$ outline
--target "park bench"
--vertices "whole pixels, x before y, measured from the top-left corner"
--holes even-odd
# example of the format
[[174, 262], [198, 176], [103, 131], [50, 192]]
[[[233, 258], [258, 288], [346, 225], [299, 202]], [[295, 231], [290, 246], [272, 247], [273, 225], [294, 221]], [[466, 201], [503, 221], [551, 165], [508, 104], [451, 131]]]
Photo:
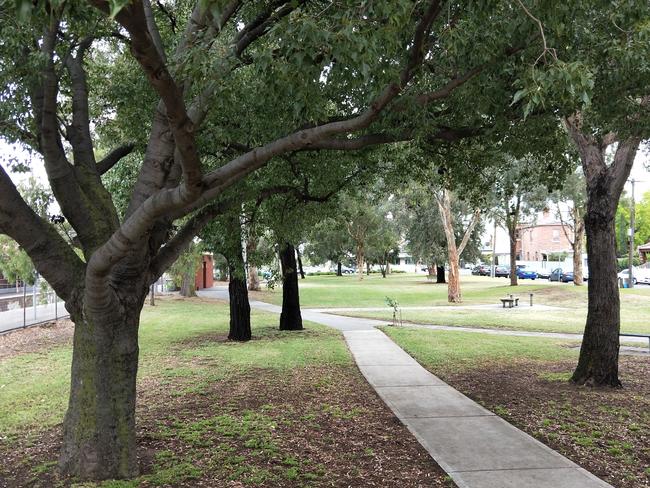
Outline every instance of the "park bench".
[[502, 298], [500, 299], [504, 308], [506, 308], [506, 304], [507, 304], [509, 309], [510, 308], [517, 307], [518, 305], [519, 298], [510, 296], [509, 298]]
[[623, 333], [619, 333], [619, 336], [636, 337], [640, 337], [647, 338], [649, 342], [648, 346], [650, 352], [650, 335], [644, 334], [639, 334]]

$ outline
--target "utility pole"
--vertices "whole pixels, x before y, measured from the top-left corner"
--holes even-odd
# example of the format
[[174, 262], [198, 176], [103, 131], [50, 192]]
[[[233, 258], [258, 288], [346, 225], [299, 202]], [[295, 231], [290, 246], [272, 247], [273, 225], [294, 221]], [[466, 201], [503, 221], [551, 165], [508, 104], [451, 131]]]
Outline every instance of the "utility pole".
[[634, 247], [635, 223], [635, 197], [634, 192], [635, 180], [631, 178], [631, 198], [630, 221], [629, 250], [629, 281], [628, 285], [630, 289], [634, 287], [633, 267]]

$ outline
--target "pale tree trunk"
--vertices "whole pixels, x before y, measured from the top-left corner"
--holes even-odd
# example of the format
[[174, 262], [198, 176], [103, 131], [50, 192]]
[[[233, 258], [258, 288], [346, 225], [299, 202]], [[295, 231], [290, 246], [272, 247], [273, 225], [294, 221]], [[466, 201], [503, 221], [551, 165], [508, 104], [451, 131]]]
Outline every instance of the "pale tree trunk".
[[573, 255], [574, 281], [574, 286], [581, 286], [584, 280], [583, 273], [582, 257], [583, 249], [583, 245], [585, 229], [583, 217], [580, 214], [578, 209], [574, 208], [574, 226], [575, 232], [574, 239], [572, 243]]
[[602, 141], [582, 132], [579, 115], [566, 120], [566, 126], [580, 154], [587, 187], [587, 197], [586, 212], [584, 216], [589, 266], [588, 307], [587, 319], [577, 367], [572, 376], [572, 381], [578, 384], [617, 387], [621, 385], [618, 375], [620, 316], [620, 300], [617, 280], [615, 218], [617, 205], [625, 183], [629, 175], [640, 142], [640, 138], [630, 138], [619, 142], [612, 163], [608, 166], [605, 161], [605, 151], [608, 144], [614, 142], [616, 138], [614, 134], [605, 136], [610, 142]]
[[443, 189], [441, 194], [436, 194], [436, 198], [441, 217], [447, 245], [449, 268], [447, 279], [448, 285], [448, 301], [451, 303], [458, 303], [462, 302], [460, 286], [460, 272], [459, 259], [479, 218], [479, 211], [476, 210], [459, 246], [456, 243], [454, 231], [454, 225], [451, 207], [451, 196], [449, 190]]
[[186, 297], [196, 297], [195, 282], [195, 274], [196, 270], [188, 270], [182, 275], [180, 290], [180, 295]]
[[256, 251], [257, 247], [257, 240], [253, 237], [249, 237], [246, 243], [246, 251], [247, 259], [249, 263], [248, 268], [248, 291], [260, 291], [260, 283], [258, 271], [257, 266], [250, 264], [251, 259], [250, 256]]
[[364, 276], [365, 258], [365, 251], [363, 242], [358, 242], [356, 246], [356, 256], [357, 274], [359, 280], [363, 280]]
[[435, 263], [430, 263], [427, 267], [428, 278], [431, 279], [432, 279], [437, 276], [436, 275], [437, 268]]

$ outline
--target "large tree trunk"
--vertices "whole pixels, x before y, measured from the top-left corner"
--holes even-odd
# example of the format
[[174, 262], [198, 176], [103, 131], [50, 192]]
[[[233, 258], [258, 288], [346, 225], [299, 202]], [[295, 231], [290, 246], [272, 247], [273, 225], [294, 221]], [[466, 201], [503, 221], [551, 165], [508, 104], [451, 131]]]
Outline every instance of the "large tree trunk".
[[229, 256], [229, 272], [230, 276], [229, 291], [230, 328], [228, 338], [235, 341], [247, 341], [251, 339], [251, 334], [250, 307], [246, 282], [245, 278], [246, 274], [245, 265], [242, 255], [241, 241], [240, 242], [239, 249], [234, 251], [233, 256]]
[[585, 221], [587, 237], [587, 250], [589, 259], [588, 313], [578, 365], [571, 380], [579, 384], [619, 386], [618, 368], [620, 320], [620, 301], [617, 283], [615, 215], [609, 200], [610, 196], [607, 188], [602, 184], [595, 188], [588, 188], [588, 200]]
[[342, 264], [339, 260], [337, 263], [337, 268], [336, 275], [338, 276], [342, 276]]
[[447, 189], [443, 189], [442, 194], [437, 200], [447, 244], [448, 260], [449, 265], [448, 278], [448, 301], [451, 303], [460, 303], [462, 299], [460, 287], [459, 272], [459, 255], [455, 238], [453, 218], [451, 212], [451, 205], [450, 194]]
[[445, 273], [445, 267], [443, 266], [435, 266], [436, 274], [436, 283], [441, 284], [446, 284]]
[[122, 301], [121, 307], [113, 307], [100, 313], [81, 312], [81, 307], [67, 305], [75, 326], [69, 403], [63, 426], [63, 444], [60, 456], [60, 465], [62, 472], [82, 479], [96, 479], [129, 478], [138, 475], [135, 430], [136, 380], [138, 364], [138, 332], [140, 312], [146, 295], [146, 290], [135, 300], [131, 298]]
[[294, 246], [287, 242], [282, 248], [280, 252], [280, 258], [282, 270], [283, 286], [283, 293], [282, 310], [280, 318], [280, 330], [303, 330], [299, 299], [298, 277]]
[[[582, 132], [580, 115], [566, 119], [566, 126], [580, 154], [587, 190], [585, 225], [589, 263], [588, 314], [578, 364], [571, 380], [578, 384], [618, 387], [621, 383], [618, 377], [619, 338], [620, 326], [620, 301], [617, 283], [615, 217], [621, 192], [630, 173], [641, 138], [632, 137], [619, 141], [612, 161], [608, 166], [605, 161], [605, 152], [607, 145], [617, 139], [608, 133], [601, 141], [590, 134]], [[610, 141], [605, 143], [605, 137]]]
[[250, 308], [246, 284], [246, 281], [231, 270], [231, 279], [229, 285], [229, 290], [230, 326], [228, 338], [235, 341], [247, 341], [251, 339]]

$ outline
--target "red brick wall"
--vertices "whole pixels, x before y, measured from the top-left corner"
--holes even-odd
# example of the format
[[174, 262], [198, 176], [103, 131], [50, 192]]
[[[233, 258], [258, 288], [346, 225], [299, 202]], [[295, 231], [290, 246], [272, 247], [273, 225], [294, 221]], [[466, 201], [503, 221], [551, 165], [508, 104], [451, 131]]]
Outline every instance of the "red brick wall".
[[[564, 232], [561, 224], [545, 224], [536, 226], [519, 228], [519, 238], [517, 241], [517, 252], [520, 260], [541, 261], [544, 254], [564, 252], [572, 253], [571, 245]], [[567, 231], [571, 236], [571, 231], [567, 229]]]
[[197, 270], [195, 277], [195, 287], [197, 290], [205, 288], [210, 288], [214, 286], [213, 271], [213, 259], [212, 255], [208, 254], [203, 254], [201, 262]]

